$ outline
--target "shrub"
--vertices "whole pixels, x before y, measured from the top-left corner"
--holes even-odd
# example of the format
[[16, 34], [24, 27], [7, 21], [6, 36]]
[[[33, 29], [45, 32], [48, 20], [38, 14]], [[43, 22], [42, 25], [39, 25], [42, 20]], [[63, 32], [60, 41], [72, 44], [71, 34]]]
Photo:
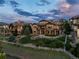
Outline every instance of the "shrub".
[[44, 42], [42, 41], [37, 41], [39, 40], [33, 42], [33, 44], [37, 46], [44, 46]]
[[62, 44], [64, 43], [59, 40], [51, 40], [44, 38], [39, 38], [35, 40], [34, 39], [32, 43], [37, 46], [41, 46], [53, 48], [63, 48], [64, 45]]
[[62, 42], [58, 40], [52, 40], [49, 45], [50, 48], [63, 48], [63, 42]]
[[32, 42], [31, 41], [31, 40], [30, 36], [27, 36], [22, 38], [19, 40], [19, 44], [20, 43], [24, 44]]
[[72, 47], [69, 41], [67, 41], [66, 46], [66, 50], [70, 51]]
[[33, 44], [37, 46], [44, 46], [45, 42], [44, 44], [44, 39], [40, 38], [37, 39], [32, 41]]
[[73, 47], [73, 49], [71, 53], [77, 57], [79, 58], [79, 42], [74, 49]]
[[16, 37], [14, 36], [10, 36], [8, 40], [10, 42], [15, 42]]
[[65, 37], [64, 36], [62, 37], [56, 38], [56, 39], [61, 41], [64, 42], [65, 41]]
[[79, 44], [77, 44], [75, 49], [76, 51], [76, 56], [79, 57]]

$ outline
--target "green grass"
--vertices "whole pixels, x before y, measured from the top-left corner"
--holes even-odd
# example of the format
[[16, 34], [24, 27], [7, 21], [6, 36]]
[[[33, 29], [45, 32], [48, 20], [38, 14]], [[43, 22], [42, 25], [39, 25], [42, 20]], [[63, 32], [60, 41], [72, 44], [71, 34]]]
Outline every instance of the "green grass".
[[9, 36], [0, 35], [0, 40], [8, 40]]
[[1, 35], [0, 36], [0, 40], [4, 40], [5, 38], [5, 36]]
[[18, 46], [8, 44], [4, 44], [4, 51], [7, 53], [11, 53], [15, 55], [19, 55], [25, 57], [25, 59], [71, 59], [68, 55], [63, 52], [60, 52], [48, 50], [37, 49], [31, 48], [26, 48]]
[[6, 55], [6, 59], [19, 59], [19, 58], [14, 56]]

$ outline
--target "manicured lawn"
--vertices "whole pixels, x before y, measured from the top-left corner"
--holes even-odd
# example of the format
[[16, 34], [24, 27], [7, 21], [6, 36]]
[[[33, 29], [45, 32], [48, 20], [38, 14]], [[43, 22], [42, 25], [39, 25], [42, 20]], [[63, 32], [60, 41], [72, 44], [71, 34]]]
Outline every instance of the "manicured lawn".
[[71, 59], [68, 55], [63, 52], [60, 52], [48, 50], [43, 50], [31, 48], [26, 48], [13, 45], [8, 44], [4, 44], [4, 51], [7, 53], [11, 53], [15, 55], [19, 55], [24, 57], [26, 59]]

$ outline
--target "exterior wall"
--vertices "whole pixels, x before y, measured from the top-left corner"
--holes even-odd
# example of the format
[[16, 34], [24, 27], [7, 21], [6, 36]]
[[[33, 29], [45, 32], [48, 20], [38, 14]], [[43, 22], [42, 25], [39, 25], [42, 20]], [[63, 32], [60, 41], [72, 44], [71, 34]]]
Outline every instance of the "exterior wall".
[[59, 30], [60, 30], [58, 26], [53, 24], [47, 24], [46, 28], [48, 32], [47, 35], [53, 35], [54, 36], [58, 34]]
[[36, 35], [40, 34], [40, 30], [38, 26], [36, 25], [31, 25], [32, 31], [32, 35]]
[[78, 22], [79, 20], [78, 19], [74, 19], [73, 22], [73, 28], [76, 33], [76, 37], [79, 38], [79, 29], [78, 26], [79, 28]]
[[78, 30], [77, 29], [77, 26], [74, 26], [74, 31]]
[[73, 24], [76, 24], [77, 22], [77, 20], [75, 18], [73, 21]]
[[76, 42], [79, 42], [79, 17], [72, 17], [74, 18], [70, 18], [72, 19], [70, 20], [73, 26], [74, 31], [75, 33], [75, 35], [73, 34], [76, 38], [76, 40], [75, 38]]
[[22, 31], [23, 29], [23, 26], [21, 25], [17, 25], [17, 30], [19, 35]]
[[79, 29], [77, 29], [77, 36], [79, 39]]

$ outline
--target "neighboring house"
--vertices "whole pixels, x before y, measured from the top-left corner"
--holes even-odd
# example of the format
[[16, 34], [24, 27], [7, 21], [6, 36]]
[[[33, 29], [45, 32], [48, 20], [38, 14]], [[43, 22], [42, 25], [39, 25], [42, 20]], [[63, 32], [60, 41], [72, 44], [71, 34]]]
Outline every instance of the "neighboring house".
[[7, 25], [1, 25], [0, 28], [0, 35], [10, 35], [9, 26]]
[[75, 35], [77, 39], [78, 42], [79, 40], [78, 41], [79, 37], [79, 16], [74, 16], [76, 17], [72, 17], [70, 20], [75, 33], [74, 37]]
[[9, 25], [9, 30], [12, 32], [17, 31], [17, 34], [21, 34], [23, 29], [23, 22], [19, 20], [19, 21], [16, 22]]
[[40, 35], [53, 36], [57, 36], [62, 34], [61, 31], [62, 33], [61, 28], [61, 23], [57, 21], [55, 22], [53, 21], [43, 20], [38, 23], [31, 24], [32, 31], [32, 35]]
[[6, 24], [0, 25], [0, 35], [11, 35], [13, 31], [14, 32], [17, 31], [17, 34], [21, 34], [23, 29], [24, 22], [23, 22], [19, 20], [19, 21], [9, 24]]
[[9, 28], [7, 23], [1, 22], [0, 23], [0, 35], [9, 35], [10, 33]]

